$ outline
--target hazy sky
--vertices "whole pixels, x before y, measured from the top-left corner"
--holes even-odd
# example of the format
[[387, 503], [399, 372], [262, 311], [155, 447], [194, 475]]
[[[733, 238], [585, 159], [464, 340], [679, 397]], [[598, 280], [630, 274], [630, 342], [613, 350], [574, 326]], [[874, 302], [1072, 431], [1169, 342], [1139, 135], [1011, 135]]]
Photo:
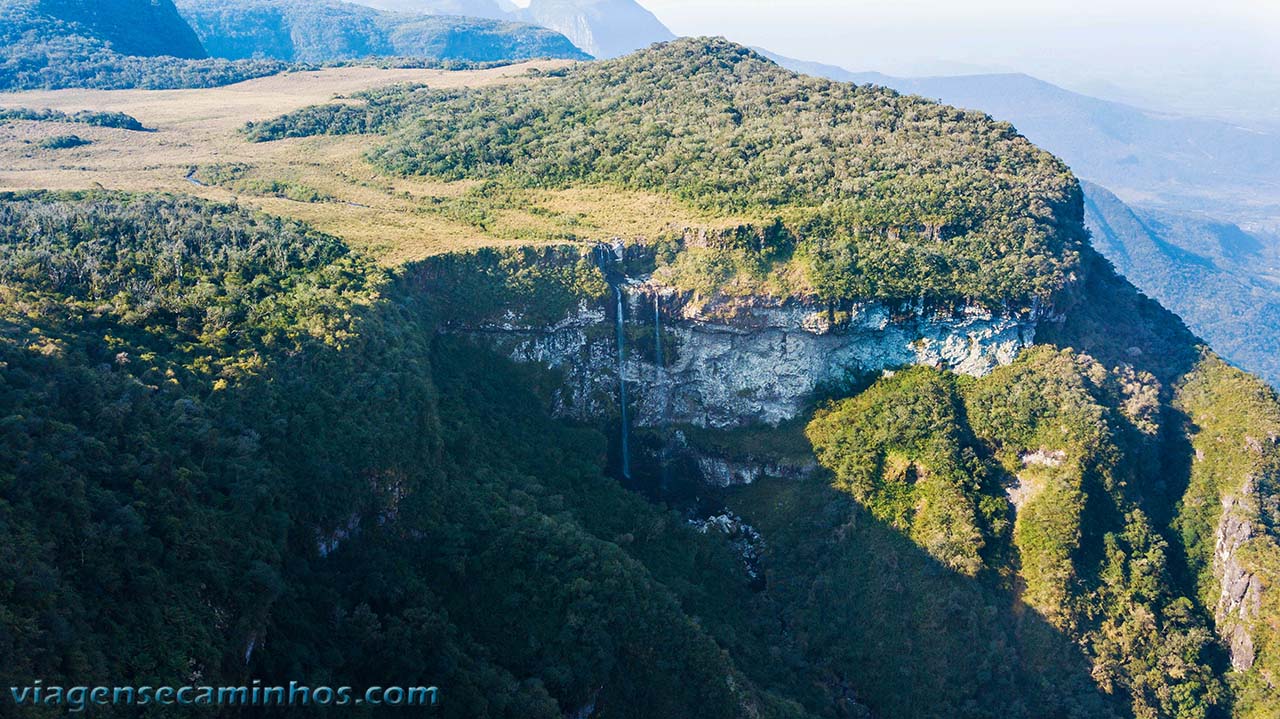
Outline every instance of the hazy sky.
[[1023, 71], [1083, 91], [1174, 109], [1271, 119], [1280, 124], [1280, 0], [782, 0], [639, 0], [680, 35], [719, 35], [797, 58], [832, 63], [851, 69], [914, 75], [990, 71]]

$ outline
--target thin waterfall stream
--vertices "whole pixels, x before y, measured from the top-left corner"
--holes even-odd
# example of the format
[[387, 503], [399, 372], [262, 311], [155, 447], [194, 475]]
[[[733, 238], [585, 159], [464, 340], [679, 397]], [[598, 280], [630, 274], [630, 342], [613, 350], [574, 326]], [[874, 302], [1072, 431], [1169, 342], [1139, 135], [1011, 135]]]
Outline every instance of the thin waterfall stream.
[[620, 284], [614, 286], [617, 305], [616, 327], [617, 341], [617, 371], [620, 391], [619, 395], [620, 411], [620, 440], [621, 470], [624, 478], [631, 480], [629, 444], [629, 429], [627, 388], [624, 374], [625, 358], [625, 342], [624, 321], [625, 317], [623, 291]]
[[[655, 347], [656, 389], [663, 398], [663, 408], [662, 412], [663, 422], [662, 430], [666, 432], [667, 418], [667, 413], [669, 409], [666, 381], [666, 372], [662, 336], [660, 295], [655, 291], [654, 298], [654, 337]], [[658, 458], [661, 484], [660, 489], [664, 494], [668, 491], [670, 483], [668, 448], [668, 438], [664, 436], [658, 454]]]
[[665, 374], [665, 364], [664, 360], [660, 311], [660, 297], [655, 291], [654, 298], [654, 314], [655, 336], [655, 362], [661, 379]]

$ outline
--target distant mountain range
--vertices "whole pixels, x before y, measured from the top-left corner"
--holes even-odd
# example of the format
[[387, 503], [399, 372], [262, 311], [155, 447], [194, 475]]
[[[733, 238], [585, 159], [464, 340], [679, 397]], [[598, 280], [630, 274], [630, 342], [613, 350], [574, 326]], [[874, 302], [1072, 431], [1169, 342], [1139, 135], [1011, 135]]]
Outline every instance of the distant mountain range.
[[233, 61], [208, 57], [198, 38], [169, 0], [0, 0], [0, 90], [78, 88], [147, 88], [151, 89], [211, 87], [276, 73], [286, 68], [283, 63], [269, 60]]
[[0, 0], [0, 68], [0, 72], [18, 72], [32, 66], [38, 53], [21, 51], [25, 49], [43, 49], [55, 55], [64, 51], [71, 57], [79, 57], [96, 52], [107, 52], [135, 56], [168, 56], [191, 59], [207, 57], [205, 51], [192, 30], [183, 20], [170, 0]]
[[508, 14], [516, 7], [493, 0], [350, 0], [358, 4], [385, 11], [425, 14], [481, 17], [493, 19], [509, 19]]
[[[316, 63], [373, 57], [400, 56], [436, 61], [515, 61], [534, 58], [586, 59], [590, 57], [561, 34], [545, 28], [508, 19], [391, 13], [336, 0], [182, 0], [181, 13], [172, 0], [0, 0], [0, 90], [76, 88], [137, 88], [156, 89], [210, 87], [281, 72], [294, 62]], [[439, 8], [469, 9], [473, 2], [451, 0], [434, 3]]]
[[[36, 15], [63, 24], [65, 29], [80, 32], [109, 44], [112, 50], [124, 55], [143, 56], [170, 56], [184, 58], [205, 58], [206, 53], [193, 31], [183, 21], [171, 0], [39, 0], [34, 5]], [[17, 6], [30, 3], [13, 3]]]
[[355, 4], [333, 0], [179, 0], [179, 8], [209, 52], [215, 56], [233, 59], [262, 57], [301, 62], [322, 62], [376, 56], [400, 56], [442, 60], [497, 61], [550, 57], [576, 59], [589, 59], [562, 34], [534, 25], [476, 17], [430, 16], [386, 12]]
[[501, 0], [351, 0], [360, 4], [385, 10], [423, 14], [456, 14], [524, 21], [552, 29], [568, 37], [578, 48], [597, 58], [617, 57], [658, 42], [673, 40], [676, 36], [649, 11], [633, 0], [534, 0], [525, 8], [518, 8]]
[[1095, 247], [1138, 287], [1183, 318], [1193, 330], [1231, 360], [1280, 387], [1280, 272], [1280, 238], [1247, 232], [1234, 224], [1130, 207], [1105, 188], [1085, 182], [1086, 221]]
[[675, 35], [652, 14], [633, 0], [532, 0], [531, 4], [517, 14], [520, 19], [553, 29], [568, 37], [580, 48], [598, 58], [617, 57], [657, 42], [663, 42], [675, 39]]

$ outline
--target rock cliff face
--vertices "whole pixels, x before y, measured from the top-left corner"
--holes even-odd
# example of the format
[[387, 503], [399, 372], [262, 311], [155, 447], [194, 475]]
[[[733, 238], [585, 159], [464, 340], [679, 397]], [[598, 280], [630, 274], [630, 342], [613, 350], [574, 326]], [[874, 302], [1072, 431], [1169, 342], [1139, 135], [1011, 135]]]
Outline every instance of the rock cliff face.
[[742, 564], [750, 583], [757, 588], [763, 588], [765, 580], [762, 564], [766, 545], [764, 539], [756, 529], [732, 513], [724, 512], [707, 518], [689, 520], [694, 529], [702, 534], [717, 533], [728, 539]]
[[802, 463], [790, 462], [769, 456], [757, 457], [752, 455], [727, 457], [702, 450], [695, 450], [685, 447], [694, 458], [704, 483], [719, 487], [727, 487], [744, 484], [750, 484], [764, 477], [791, 479], [812, 475], [819, 468], [816, 462]]
[[1255, 661], [1255, 649], [1250, 627], [1260, 608], [1262, 591], [1261, 580], [1240, 561], [1239, 554], [1242, 547], [1256, 535], [1256, 481], [1249, 479], [1239, 495], [1228, 495], [1223, 498], [1223, 510], [1215, 533], [1214, 572], [1219, 581], [1220, 593], [1214, 616], [1219, 633], [1228, 647], [1233, 667], [1241, 671], [1249, 669]]
[[[1247, 477], [1237, 492], [1225, 494], [1222, 498], [1222, 510], [1214, 535], [1213, 573], [1218, 585], [1218, 598], [1213, 617], [1218, 631], [1229, 651], [1233, 667], [1241, 672], [1250, 669], [1257, 659], [1256, 623], [1261, 612], [1265, 586], [1257, 571], [1257, 560], [1248, 560], [1246, 547], [1251, 543], [1273, 541], [1280, 509], [1274, 497], [1279, 475], [1273, 466]], [[1272, 435], [1265, 442], [1251, 438], [1246, 439], [1249, 450], [1258, 454], [1270, 453], [1280, 440]]]
[[602, 303], [583, 302], [553, 325], [534, 325], [511, 313], [503, 321], [463, 330], [491, 342], [518, 361], [537, 362], [561, 370], [566, 378], [555, 407], [561, 415], [586, 420], [619, 415], [619, 372], [627, 386], [629, 422], [639, 428], [684, 425], [724, 429], [763, 424], [774, 426], [798, 416], [827, 390], [851, 386], [889, 370], [923, 363], [977, 376], [1012, 361], [1022, 348], [1032, 343], [1041, 312], [1035, 309], [1019, 314], [1001, 314], [974, 307], [940, 313], [919, 307], [897, 309], [873, 303], [832, 307], [802, 300], [761, 297], [704, 298], [642, 277], [614, 276], [610, 281], [613, 293]]

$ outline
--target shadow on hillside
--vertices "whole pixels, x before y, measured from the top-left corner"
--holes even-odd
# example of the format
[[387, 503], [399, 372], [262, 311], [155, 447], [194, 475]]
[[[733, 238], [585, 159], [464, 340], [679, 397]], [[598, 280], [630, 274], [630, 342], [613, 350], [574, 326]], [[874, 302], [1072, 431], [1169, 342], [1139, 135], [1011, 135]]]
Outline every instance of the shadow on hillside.
[[1084, 280], [1061, 309], [1066, 317], [1061, 323], [1045, 323], [1037, 331], [1036, 342], [1087, 353], [1109, 367], [1129, 365], [1140, 371], [1148, 371], [1162, 382], [1167, 400], [1174, 384], [1194, 367], [1201, 357], [1203, 342], [1190, 331], [1178, 316], [1142, 293], [1117, 273], [1112, 265], [1092, 249], [1086, 250], [1082, 259]]
[[730, 507], [763, 533], [768, 546], [765, 562], [770, 598], [784, 615], [792, 648], [814, 666], [824, 668], [829, 692], [851, 691], [879, 717], [1122, 717], [1130, 712], [1122, 699], [1102, 693], [1090, 677], [1090, 664], [1080, 648], [1020, 599], [1018, 588], [1007, 588], [998, 576], [965, 577], [945, 567], [896, 529], [877, 520], [853, 500], [820, 479], [801, 481], [768, 480], [733, 491], [729, 498]]
[[1169, 567], [1179, 588], [1197, 586], [1180, 537], [1170, 528], [1190, 481], [1193, 450], [1189, 438], [1193, 429], [1190, 418], [1174, 406], [1177, 385], [1195, 368], [1208, 349], [1204, 341], [1194, 335], [1177, 315], [1145, 295], [1119, 274], [1107, 260], [1093, 250], [1086, 250], [1083, 260], [1085, 278], [1066, 309], [1064, 322], [1047, 325], [1038, 330], [1036, 341], [1089, 354], [1109, 368], [1127, 365], [1155, 376], [1161, 382], [1161, 431], [1148, 469], [1139, 469], [1146, 481], [1128, 489], [1168, 541]]

